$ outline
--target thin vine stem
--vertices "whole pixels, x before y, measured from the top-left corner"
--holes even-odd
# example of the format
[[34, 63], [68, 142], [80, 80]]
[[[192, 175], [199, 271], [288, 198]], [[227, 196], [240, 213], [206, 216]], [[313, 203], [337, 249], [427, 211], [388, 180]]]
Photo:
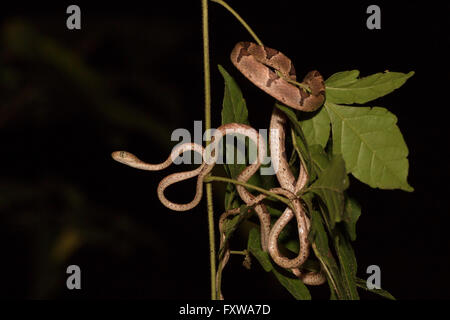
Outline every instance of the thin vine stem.
[[295, 210], [292, 205], [290, 200], [284, 197], [272, 192], [257, 186], [240, 181], [224, 177], [216, 176], [212, 176], [212, 175], [205, 178], [204, 181], [207, 182], [215, 181], [224, 182], [240, 185], [241, 185], [249, 189], [252, 189], [278, 200], [282, 202], [288, 206], [292, 209]]
[[230, 250], [230, 254], [241, 255], [242, 255], [246, 256], [248, 254], [247, 250], [237, 251]]
[[[242, 24], [254, 39], [259, 45], [263, 46], [263, 43], [251, 28], [235, 10], [228, 5], [225, 1], [221, 0], [210, 0], [213, 2], [220, 4], [236, 17], [238, 21]], [[276, 71], [279, 76], [288, 82], [305, 90], [309, 93], [311, 93], [311, 90], [308, 85], [301, 83], [298, 82], [291, 79], [287, 78], [278, 71]]]
[[[205, 124], [206, 132], [210, 132], [211, 124], [211, 97], [210, 74], [209, 42], [208, 21], [208, 0], [202, 0], [202, 23], [203, 45], [204, 71], [205, 106]], [[210, 256], [211, 298], [213, 300], [217, 300], [216, 284], [215, 280], [216, 272], [215, 235], [214, 228], [213, 192], [211, 184], [207, 182], [206, 186], [207, 213], [208, 217], [209, 243]], [[207, 137], [206, 141], [210, 141], [209, 137]]]
[[225, 1], [221, 0], [210, 0], [213, 2], [217, 3], [221, 5], [225, 8], [232, 14], [236, 17], [236, 18], [247, 30], [257, 43], [262, 46], [263, 44], [261, 40], [259, 39], [255, 33], [250, 27], [235, 10], [228, 5]]

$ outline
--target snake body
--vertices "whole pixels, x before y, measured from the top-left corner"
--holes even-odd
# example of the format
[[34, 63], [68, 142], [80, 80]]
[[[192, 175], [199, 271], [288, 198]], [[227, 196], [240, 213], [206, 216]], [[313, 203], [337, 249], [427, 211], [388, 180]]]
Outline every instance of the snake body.
[[[325, 87], [323, 78], [318, 71], [311, 71], [303, 78], [303, 84], [309, 87], [311, 93], [288, 82], [288, 80], [296, 81], [296, 72], [291, 60], [278, 50], [259, 45], [249, 42], [240, 42], [235, 45], [230, 57], [232, 62], [239, 71], [249, 80], [261, 89], [279, 101], [295, 109], [303, 111], [313, 111], [319, 108], [323, 104], [325, 97]], [[277, 71], [283, 76], [280, 77], [273, 69]]]
[[[158, 197], [163, 204], [170, 209], [176, 211], [184, 211], [189, 210], [198, 205], [202, 197], [203, 190], [202, 186], [204, 176], [211, 170], [204, 161], [199, 167], [194, 170], [172, 174], [164, 178], [158, 185], [157, 192]], [[185, 143], [174, 148], [166, 161], [159, 164], [148, 164], [129, 152], [123, 151], [116, 151], [112, 153], [112, 158], [119, 162], [138, 169], [149, 171], [160, 171], [170, 166], [175, 158], [187, 151], [194, 151], [203, 154], [204, 148], [198, 144], [192, 143]], [[169, 201], [164, 194], [164, 190], [171, 185], [175, 183], [189, 179], [198, 175], [196, 190], [196, 193], [193, 200], [186, 204], [179, 204]]]
[[[295, 209], [294, 213], [289, 206], [278, 219], [273, 226], [270, 232], [269, 237], [268, 250], [273, 260], [279, 265], [285, 268], [295, 268], [303, 264], [309, 254], [309, 242], [307, 238], [308, 234], [308, 221], [304, 210], [300, 202], [295, 195], [306, 184], [307, 180], [306, 170], [302, 166], [297, 180], [291, 172], [286, 156], [285, 145], [285, 132], [286, 118], [279, 110], [275, 108], [272, 113], [270, 129], [270, 153], [276, 156], [272, 159], [276, 174], [281, 187], [289, 193], [287, 196], [292, 199]], [[297, 226], [300, 244], [300, 248], [298, 256], [293, 259], [289, 259], [281, 255], [278, 249], [278, 236], [284, 228], [295, 215], [297, 222]]]
[[[257, 172], [264, 160], [266, 153], [266, 148], [263, 137], [253, 128], [242, 124], [231, 123], [223, 125], [216, 129], [210, 143], [206, 149], [200, 145], [193, 143], [186, 143], [179, 145], [173, 149], [167, 160], [159, 164], [148, 164], [129, 152], [123, 151], [116, 151], [112, 153], [112, 158], [119, 162], [138, 169], [150, 171], [158, 171], [166, 168], [172, 164], [175, 158], [181, 154], [188, 151], [192, 151], [200, 153], [203, 159], [202, 164], [194, 170], [176, 173], [170, 175], [161, 180], [157, 188], [157, 195], [162, 204], [168, 208], [175, 211], [187, 211], [197, 206], [201, 200], [203, 193], [203, 185], [204, 179], [211, 171], [218, 160], [220, 143], [221, 139], [227, 135], [234, 135], [239, 134], [249, 138], [257, 147], [258, 153], [256, 161], [248, 166], [241, 172], [237, 178], [238, 181], [246, 182]], [[181, 204], [172, 202], [165, 197], [164, 191], [172, 184], [189, 179], [197, 175], [196, 192], [193, 200], [185, 204]], [[270, 216], [266, 207], [261, 204], [256, 204], [255, 209], [260, 221], [262, 227], [261, 238], [261, 242], [265, 251], [267, 248], [267, 243], [270, 230]], [[255, 205], [254, 197], [248, 190], [241, 186], [237, 186], [237, 190], [242, 200], [248, 205]]]
[[[249, 80], [258, 87], [279, 101], [295, 109], [309, 112], [317, 110], [323, 103], [325, 99], [325, 85], [322, 77], [318, 71], [311, 71], [303, 78], [303, 84], [309, 88], [310, 92], [291, 84], [289, 80], [296, 81], [296, 75], [295, 68], [291, 60], [278, 50], [248, 42], [240, 42], [235, 45], [230, 56], [232, 62], [239, 71]], [[304, 274], [298, 269], [309, 256], [309, 242], [307, 237], [309, 230], [309, 221], [301, 202], [297, 199], [293, 199], [294, 213], [289, 207], [285, 210], [272, 227], [268, 237], [268, 250], [273, 260], [281, 267], [289, 268], [307, 284], [314, 285], [321, 284], [326, 280], [322, 273], [308, 273]], [[294, 177], [289, 167], [285, 149], [285, 135], [286, 117], [275, 107], [271, 115], [270, 131], [270, 151], [277, 178], [283, 189], [295, 194], [306, 185], [308, 177], [305, 169], [302, 165], [298, 179]], [[286, 258], [278, 250], [278, 238], [281, 232], [295, 215], [299, 236], [300, 248], [297, 257], [293, 259]]]
[[[274, 262], [284, 268], [289, 269], [307, 285], [321, 285], [326, 279], [322, 273], [304, 273], [299, 269], [308, 257], [310, 244], [308, 238], [310, 223], [302, 204], [297, 194], [308, 182], [308, 175], [302, 164], [297, 180], [293, 175], [289, 167], [285, 149], [285, 134], [286, 118], [277, 108], [273, 109], [270, 125], [270, 148], [273, 165], [281, 188], [270, 189], [274, 193], [284, 195], [290, 199], [294, 210], [288, 207], [271, 227], [269, 211], [262, 202], [266, 195], [253, 196], [244, 186], [236, 185], [239, 196], [248, 206], [253, 206], [261, 226], [261, 246], [264, 251], [268, 251]], [[194, 170], [171, 174], [163, 179], [158, 186], [157, 193], [162, 204], [174, 211], [185, 211], [194, 208], [202, 199], [204, 179], [212, 170], [217, 160], [220, 140], [227, 134], [240, 134], [246, 136], [256, 144], [258, 149], [257, 161], [245, 168], [236, 179], [246, 183], [258, 170], [264, 158], [266, 151], [263, 139], [256, 130], [244, 124], [230, 123], [217, 128], [209, 145], [205, 148], [194, 143], [186, 143], [175, 147], [167, 160], [159, 164], [147, 164], [132, 154], [125, 151], [112, 152], [112, 157], [117, 161], [138, 169], [156, 171], [167, 168], [177, 156], [187, 151], [194, 151], [202, 154], [204, 160], [200, 166]], [[295, 69], [290, 59], [277, 50], [249, 42], [238, 42], [230, 54], [231, 61], [244, 76], [261, 89], [279, 101], [295, 109], [303, 111], [315, 111], [323, 104], [325, 97], [325, 87], [323, 79], [319, 72], [311, 71], [305, 77], [300, 87], [293, 84], [296, 80]], [[300, 245], [298, 256], [290, 259], [282, 255], [278, 247], [278, 238], [283, 229], [294, 217], [296, 218]], [[172, 203], [164, 195], [165, 189], [176, 182], [185, 180], [197, 176], [196, 193], [192, 201], [185, 204]], [[223, 269], [231, 254], [225, 243], [224, 223], [229, 216], [239, 214], [239, 208], [226, 211], [219, 219], [220, 245], [225, 251], [222, 259], [219, 263], [219, 271]], [[308, 87], [309, 91], [303, 88]]]
[[[280, 266], [287, 268], [291, 268], [293, 272], [297, 277], [301, 278], [304, 283], [310, 285], [319, 285], [327, 281], [322, 272], [315, 273], [313, 272], [306, 273], [302, 273], [299, 268], [308, 257], [309, 253], [309, 244], [308, 235], [310, 227], [310, 222], [300, 201], [294, 196], [306, 186], [308, 179], [308, 174], [302, 163], [301, 165], [298, 179], [295, 179], [287, 160], [285, 148], [285, 133], [286, 117], [278, 108], [273, 109], [270, 126], [271, 130], [270, 141], [270, 151], [272, 156], [272, 160], [275, 168], [280, 167], [276, 171], [278, 181], [283, 189], [291, 193], [294, 197], [292, 201], [295, 208], [294, 212], [288, 207], [274, 224], [269, 234], [269, 242], [268, 246], [269, 252], [273, 260]], [[297, 220], [300, 248], [297, 257], [293, 259], [289, 259], [281, 255], [278, 248], [278, 237], [281, 232], [294, 216]], [[287, 193], [287, 197], [292, 199]]]

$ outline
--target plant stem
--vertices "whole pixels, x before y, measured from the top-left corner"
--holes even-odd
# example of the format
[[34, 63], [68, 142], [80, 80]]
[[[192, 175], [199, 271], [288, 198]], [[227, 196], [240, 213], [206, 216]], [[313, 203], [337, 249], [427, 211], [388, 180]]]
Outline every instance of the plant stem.
[[[211, 127], [211, 98], [210, 75], [209, 50], [208, 16], [208, 0], [202, 0], [202, 20], [203, 42], [204, 73], [205, 103], [205, 129], [207, 133]], [[211, 292], [211, 300], [217, 300], [215, 276], [216, 274], [216, 265], [215, 242], [214, 222], [213, 199], [212, 185], [208, 182], [206, 185], [208, 223], [209, 235], [210, 261]], [[210, 138], [206, 137], [207, 145]]]
[[244, 256], [248, 254], [247, 251], [248, 250], [236, 251], [230, 250], [230, 254], [243, 255], [244, 255]]
[[249, 189], [252, 189], [276, 199], [284, 203], [294, 210], [295, 210], [292, 205], [289, 199], [279, 195], [267, 190], [251, 184], [246, 183], [236, 180], [224, 177], [214, 176], [209, 176], [204, 179], [205, 182], [217, 181], [231, 183], [241, 185]]
[[237, 18], [237, 19], [247, 30], [258, 44], [262, 46], [263, 44], [261, 41], [250, 27], [235, 10], [230, 7], [225, 1], [221, 0], [212, 0], [210, 1], [215, 2], [221, 5], [225, 8], [232, 14]]

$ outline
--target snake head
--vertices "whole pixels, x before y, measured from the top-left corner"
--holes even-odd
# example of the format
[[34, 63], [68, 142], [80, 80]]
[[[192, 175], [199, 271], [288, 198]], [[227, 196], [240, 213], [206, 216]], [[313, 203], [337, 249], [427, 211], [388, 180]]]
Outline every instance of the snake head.
[[125, 151], [116, 151], [111, 154], [111, 155], [114, 160], [124, 164], [128, 165], [132, 162], [136, 161], [137, 159], [137, 157], [130, 153]]

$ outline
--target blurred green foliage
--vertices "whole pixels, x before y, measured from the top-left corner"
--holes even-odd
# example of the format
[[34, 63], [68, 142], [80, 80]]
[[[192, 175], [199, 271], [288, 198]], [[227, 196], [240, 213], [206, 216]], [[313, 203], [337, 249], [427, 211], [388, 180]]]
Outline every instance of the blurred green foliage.
[[[26, 22], [21, 19], [11, 19], [1, 24], [0, 65], [0, 87], [1, 93], [0, 124], [3, 146], [9, 157], [2, 160], [3, 173], [0, 179], [0, 225], [4, 250], [4, 272], [12, 275], [0, 290], [0, 296], [39, 298], [65, 297], [65, 267], [80, 260], [73, 258], [84, 248], [94, 248], [107, 252], [119, 261], [132, 257], [136, 249], [140, 247], [163, 256], [164, 246], [161, 242], [161, 232], [139, 222], [139, 205], [126, 209], [126, 194], [121, 201], [123, 207], [117, 208], [108, 201], [110, 189], [95, 191], [111, 184], [113, 171], [109, 154], [115, 148], [132, 144], [132, 137], [136, 135], [155, 146], [158, 151], [168, 151], [171, 143], [168, 135], [178, 117], [179, 99], [172, 83], [161, 81], [151, 76], [146, 77], [144, 70], [136, 71], [135, 66], [122, 66], [127, 57], [111, 62], [105, 61], [116, 45], [108, 45], [108, 38], [115, 37], [124, 41], [124, 50], [141, 36], [136, 30], [141, 27], [130, 23], [125, 29], [99, 23], [81, 36], [68, 37], [49, 30], [51, 24]], [[156, 57], [143, 56], [149, 52], [139, 52], [141, 67]], [[126, 77], [135, 71], [133, 79]], [[149, 47], [147, 43], [142, 43], [141, 47]], [[147, 106], [157, 104], [157, 108]]]

